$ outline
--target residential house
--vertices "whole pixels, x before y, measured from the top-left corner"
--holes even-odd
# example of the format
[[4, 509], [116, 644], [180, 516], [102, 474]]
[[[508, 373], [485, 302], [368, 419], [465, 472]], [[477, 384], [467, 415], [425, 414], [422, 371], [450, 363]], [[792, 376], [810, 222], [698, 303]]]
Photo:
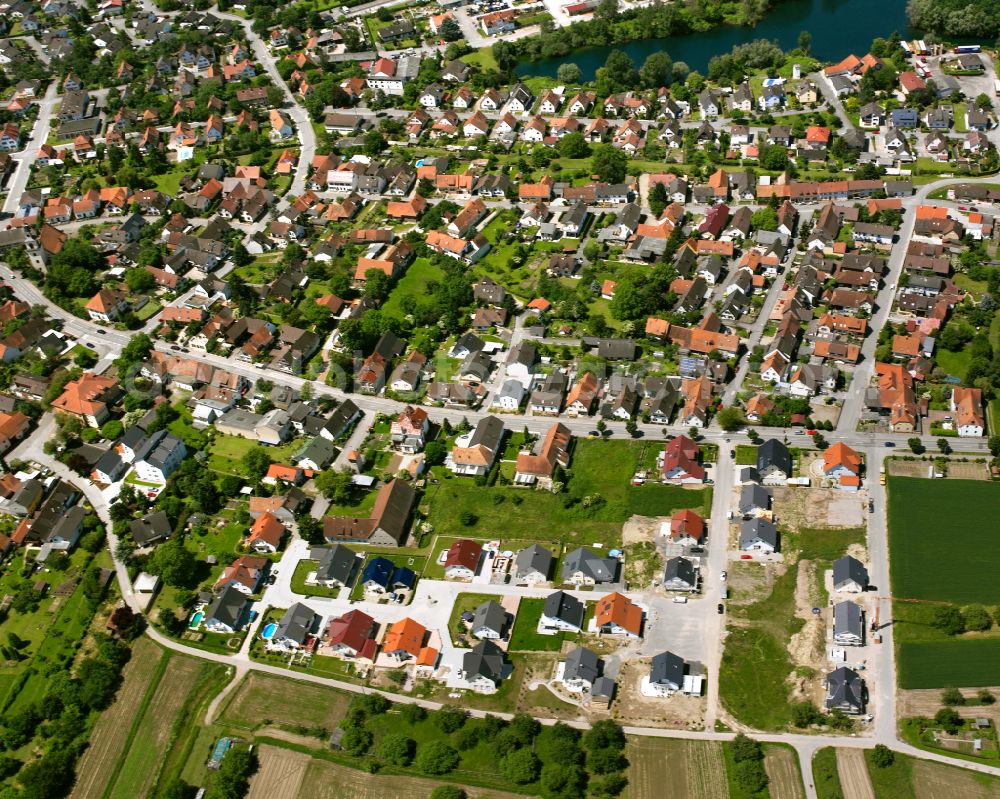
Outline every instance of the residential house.
[[561, 575], [563, 582], [569, 582], [579, 585], [592, 585], [615, 582], [618, 574], [619, 563], [616, 559], [608, 557], [601, 557], [589, 549], [581, 547], [565, 556]]

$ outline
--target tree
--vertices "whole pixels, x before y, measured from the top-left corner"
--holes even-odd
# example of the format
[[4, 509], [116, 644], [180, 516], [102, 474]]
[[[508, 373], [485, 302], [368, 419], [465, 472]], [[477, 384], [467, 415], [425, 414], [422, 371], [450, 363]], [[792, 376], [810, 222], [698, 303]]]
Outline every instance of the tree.
[[389, 276], [379, 268], [371, 268], [365, 271], [365, 294], [377, 300], [383, 300], [388, 296], [391, 286], [391, 280]]
[[610, 749], [618, 752], [625, 748], [626, 740], [622, 727], [616, 721], [606, 719], [595, 722], [586, 732], [583, 737], [583, 743], [589, 752], [600, 749]]
[[962, 612], [965, 629], [969, 631], [978, 632], [984, 632], [989, 630], [992, 626], [992, 619], [986, 608], [981, 605], [971, 605], [964, 608]]
[[625, 152], [605, 143], [594, 148], [591, 163], [592, 172], [602, 181], [614, 184], [623, 182], [627, 174], [628, 157]]
[[72, 749], [52, 749], [41, 758], [25, 766], [17, 776], [23, 790], [20, 796], [24, 799], [54, 799], [67, 795], [73, 783], [76, 754]]
[[532, 782], [537, 778], [540, 765], [537, 757], [529, 748], [521, 748], [513, 751], [504, 756], [500, 762], [500, 770], [504, 777], [518, 785], [522, 785]]
[[189, 785], [178, 777], [173, 777], [167, 784], [161, 795], [163, 799], [193, 799], [196, 792], [194, 787]]
[[213, 778], [206, 794], [206, 799], [240, 799], [245, 796], [248, 790], [250, 778], [257, 768], [257, 755], [247, 748], [239, 747], [230, 749], [223, 758], [220, 768]]
[[427, 713], [426, 709], [419, 705], [415, 704], [404, 704], [400, 710], [400, 715], [407, 723], [412, 725], [421, 722], [427, 717]]
[[877, 768], [883, 769], [892, 766], [894, 762], [894, 752], [888, 747], [883, 744], [876, 744], [871, 756], [872, 762]]
[[951, 687], [945, 689], [942, 691], [941, 700], [942, 704], [950, 706], [962, 706], [966, 704], [966, 699], [958, 688]]
[[938, 710], [934, 717], [935, 724], [941, 727], [948, 733], [953, 734], [957, 732], [961, 727], [963, 723], [962, 719], [958, 712], [953, 708], [949, 707], [945, 707]]
[[557, 80], [562, 83], [571, 84], [578, 84], [582, 79], [582, 72], [577, 64], [571, 62], [561, 63], [557, 70]]
[[272, 463], [271, 455], [262, 447], [253, 447], [245, 452], [240, 459], [240, 463], [244, 474], [252, 481], [257, 482], [261, 480], [267, 472]]
[[747, 420], [743, 411], [735, 407], [731, 406], [724, 408], [718, 412], [716, 416], [717, 420], [724, 431], [729, 432], [737, 430], [745, 425]]
[[298, 521], [298, 531], [301, 537], [307, 542], [312, 545], [321, 545], [325, 542], [322, 522], [305, 513]]
[[752, 227], [756, 229], [768, 231], [776, 231], [778, 227], [778, 219], [776, 210], [769, 206], [765, 206], [753, 213], [751, 220]]
[[142, 293], [150, 291], [155, 285], [155, 280], [150, 272], [146, 268], [136, 267], [128, 271], [125, 276], [125, 281], [130, 291], [137, 293]]
[[627, 762], [621, 751], [613, 749], [607, 748], [588, 751], [587, 760], [588, 769], [593, 772], [599, 774], [606, 774], [624, 770], [627, 765]]
[[996, 703], [996, 698], [989, 690], [984, 688], [977, 691], [976, 699], [979, 704], [986, 705], [991, 705]]
[[450, 772], [457, 766], [460, 758], [458, 752], [450, 745], [441, 741], [431, 741], [421, 746], [416, 757], [416, 768], [426, 774], [441, 775]]
[[762, 760], [746, 760], [737, 763], [735, 770], [735, 781], [744, 791], [750, 794], [755, 794], [764, 790], [769, 782]]
[[558, 146], [560, 155], [565, 158], [577, 159], [586, 157], [590, 154], [591, 148], [583, 134], [579, 132], [574, 132], [566, 135], [560, 140]]
[[461, 728], [465, 723], [468, 717], [467, 711], [461, 708], [450, 705], [445, 705], [433, 714], [432, 718], [436, 726], [444, 732], [449, 734], [454, 732]]
[[965, 620], [960, 610], [956, 607], [952, 605], [946, 605], [935, 608], [931, 625], [948, 635], [959, 635], [965, 631]]
[[661, 50], [651, 53], [645, 60], [639, 71], [639, 76], [642, 83], [646, 88], [654, 89], [664, 86], [668, 83], [668, 78], [671, 73], [672, 61], [667, 52]]
[[740, 732], [734, 739], [731, 744], [733, 757], [737, 763], [750, 760], [763, 760], [764, 754], [760, 742], [747, 736]]
[[995, 435], [988, 438], [988, 446], [989, 450], [994, 457], [1000, 457], [1000, 436]]
[[385, 149], [387, 145], [387, 141], [381, 132], [377, 129], [372, 129], [365, 134], [363, 140], [363, 151], [371, 157], [375, 157]]
[[409, 765], [413, 758], [416, 745], [413, 739], [401, 733], [387, 733], [380, 743], [377, 752], [379, 758], [393, 765], [404, 767]]
[[103, 439], [113, 440], [119, 438], [125, 429], [121, 421], [115, 420], [111, 420], [103, 425], [101, 428], [101, 435]]
[[188, 587], [198, 582], [197, 561], [193, 552], [185, 547], [180, 539], [175, 537], [160, 545], [147, 560], [145, 569], [149, 572], [160, 577], [166, 585], [173, 587]]
[[341, 505], [350, 504], [353, 497], [353, 488], [352, 477], [349, 472], [329, 469], [322, 472], [314, 478], [315, 487], [335, 504]]
[[585, 783], [585, 774], [579, 765], [550, 762], [543, 767], [540, 780], [544, 796], [548, 799], [579, 799], [583, 794], [583, 787]]
[[664, 183], [656, 181], [649, 190], [648, 201], [651, 211], [654, 216], [659, 217], [669, 202], [669, 197]]
[[363, 726], [357, 725], [347, 727], [341, 739], [341, 747], [350, 754], [357, 756], [363, 755], [371, 747], [373, 740], [373, 734]]
[[440, 441], [436, 440], [432, 440], [425, 445], [424, 451], [426, 465], [431, 466], [440, 465], [444, 463], [447, 455], [447, 447]]
[[908, 438], [908, 445], [911, 450], [914, 454], [921, 454], [926, 450], [920, 439], [916, 437]]
[[992, 106], [992, 102], [988, 94], [984, 93], [980, 93], [975, 99], [975, 104], [977, 108], [982, 109], [987, 109]]
[[430, 799], [467, 799], [467, 794], [463, 789], [456, 786], [448, 785], [443, 785], [435, 788], [430, 795]]
[[439, 28], [439, 34], [441, 38], [448, 42], [452, 42], [457, 41], [463, 37], [461, 29], [457, 22], [451, 16], [447, 16]]

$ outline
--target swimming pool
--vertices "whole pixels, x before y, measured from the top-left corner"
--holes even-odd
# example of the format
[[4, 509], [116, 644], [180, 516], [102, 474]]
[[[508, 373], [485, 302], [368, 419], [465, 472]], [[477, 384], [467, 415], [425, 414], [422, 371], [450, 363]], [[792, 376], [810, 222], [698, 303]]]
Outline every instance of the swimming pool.
[[204, 611], [198, 610], [193, 616], [189, 624], [189, 628], [193, 630], [199, 627], [205, 615]]
[[264, 628], [260, 636], [265, 640], [270, 640], [274, 635], [276, 631], [277, 625], [276, 623], [268, 623]]
[[424, 159], [419, 159], [415, 162], [415, 166], [418, 168], [422, 167], [424, 162]]

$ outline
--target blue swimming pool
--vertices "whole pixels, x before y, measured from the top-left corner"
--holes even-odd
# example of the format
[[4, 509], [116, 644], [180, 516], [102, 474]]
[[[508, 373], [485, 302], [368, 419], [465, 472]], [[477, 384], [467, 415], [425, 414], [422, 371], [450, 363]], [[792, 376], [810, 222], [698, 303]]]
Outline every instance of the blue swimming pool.
[[419, 159], [415, 162], [415, 166], [418, 168], [422, 166], [423, 166], [424, 160], [425, 159]]
[[193, 630], [197, 629], [200, 625], [205, 615], [204, 611], [198, 610], [193, 616], [189, 624], [189, 628]]
[[268, 623], [264, 628], [260, 636], [265, 640], [270, 640], [274, 635], [276, 631], [277, 625], [276, 623]]

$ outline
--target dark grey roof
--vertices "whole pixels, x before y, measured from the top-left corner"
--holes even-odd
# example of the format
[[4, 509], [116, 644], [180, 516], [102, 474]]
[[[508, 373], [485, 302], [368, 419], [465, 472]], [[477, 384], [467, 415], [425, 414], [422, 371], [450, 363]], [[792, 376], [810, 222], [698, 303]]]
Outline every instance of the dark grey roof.
[[869, 583], [869, 576], [867, 571], [861, 562], [850, 556], [846, 555], [833, 562], [833, 585], [836, 588], [850, 581], [858, 583], [862, 588], [866, 588]]
[[134, 451], [141, 446], [145, 440], [147, 435], [144, 429], [137, 425], [134, 425], [125, 430], [119, 441], [122, 445], [126, 446]]
[[357, 566], [359, 559], [355, 552], [340, 544], [335, 544], [332, 548], [324, 547], [313, 547], [310, 552], [310, 559], [317, 561], [317, 578], [324, 580], [335, 580], [343, 585], [347, 584]]
[[173, 530], [166, 513], [161, 510], [146, 515], [129, 523], [129, 527], [131, 534], [137, 545], [144, 546], [159, 540], [168, 538]]
[[536, 363], [537, 355], [535, 347], [531, 343], [522, 342], [513, 348], [510, 352], [507, 361], [508, 364], [516, 363], [530, 368]]
[[696, 586], [697, 578], [693, 562], [687, 558], [679, 557], [675, 557], [667, 560], [664, 573], [664, 582], [668, 583], [674, 580], [680, 580], [685, 584], [692, 587]]
[[567, 654], [565, 662], [564, 676], [565, 680], [581, 679], [592, 684], [600, 676], [603, 664], [594, 652], [584, 647], [578, 647]]
[[122, 460], [118, 453], [113, 449], [109, 449], [98, 459], [94, 466], [95, 470], [108, 475], [113, 475], [122, 467]]
[[842, 601], [834, 606], [834, 635], [836, 636], [842, 633], [849, 633], [861, 638], [863, 637], [862, 611], [856, 603], [849, 601]]
[[274, 635], [274, 639], [289, 639], [301, 645], [309, 634], [316, 620], [317, 616], [312, 609], [301, 603], [296, 603], [289, 608], [279, 621]]
[[742, 513], [748, 513], [757, 509], [761, 509], [766, 510], [770, 508], [771, 500], [771, 494], [767, 489], [755, 484], [742, 485], [739, 502], [739, 511]]
[[515, 574], [519, 579], [536, 571], [547, 578], [552, 564], [553, 557], [550, 551], [538, 544], [533, 544], [519, 551], [515, 558]]
[[564, 591], [557, 591], [547, 597], [543, 609], [543, 614], [551, 618], [557, 618], [576, 627], [582, 627], [585, 613], [585, 605], [579, 600]]
[[175, 449], [184, 447], [183, 442], [177, 437], [168, 433], [163, 429], [150, 436], [136, 453], [135, 462], [143, 461], [156, 468], [163, 468]]
[[750, 544], [757, 539], [764, 541], [771, 545], [772, 547], [777, 548], [777, 529], [772, 523], [761, 519], [755, 519], [743, 522], [740, 527], [740, 547], [742, 548]]
[[651, 684], [662, 685], [672, 685], [678, 688], [683, 687], [685, 665], [683, 659], [672, 652], [666, 651], [652, 657], [649, 680]]
[[491, 641], [480, 641], [471, 651], [464, 654], [463, 659], [463, 669], [467, 679], [478, 677], [484, 677], [496, 683], [503, 679], [504, 653], [498, 646]]
[[596, 582], [613, 582], [617, 576], [618, 566], [617, 561], [611, 558], [602, 558], [590, 550], [581, 547], [568, 554], [564, 560], [562, 572], [563, 579], [566, 579], [578, 571], [590, 577]]
[[502, 634], [507, 623], [507, 614], [501, 605], [494, 601], [489, 601], [483, 603], [476, 608], [472, 624], [472, 629], [473, 633], [481, 629], [494, 631], [498, 634]]
[[826, 678], [827, 690], [826, 707], [830, 709], [846, 706], [860, 711], [864, 708], [863, 691], [863, 683], [857, 672], [849, 668], [843, 666], [828, 674]]
[[471, 353], [482, 351], [485, 345], [483, 341], [471, 331], [468, 331], [458, 338], [452, 349], [458, 348], [467, 350]]
[[613, 697], [616, 685], [615, 681], [609, 677], [601, 676], [594, 681], [591, 688], [591, 696], [606, 698], [609, 700]]
[[494, 416], [487, 416], [478, 423], [469, 442], [469, 447], [484, 446], [493, 452], [498, 450], [504, 431], [504, 426], [502, 421], [498, 418]]
[[229, 586], [219, 594], [207, 608], [205, 617], [207, 621], [216, 620], [235, 629], [239, 626], [240, 619], [247, 602], [246, 596], [233, 586]]
[[792, 459], [788, 448], [779, 440], [773, 438], [766, 441], [758, 447], [756, 467], [763, 476], [769, 467], [775, 466], [788, 476], [792, 476]]

